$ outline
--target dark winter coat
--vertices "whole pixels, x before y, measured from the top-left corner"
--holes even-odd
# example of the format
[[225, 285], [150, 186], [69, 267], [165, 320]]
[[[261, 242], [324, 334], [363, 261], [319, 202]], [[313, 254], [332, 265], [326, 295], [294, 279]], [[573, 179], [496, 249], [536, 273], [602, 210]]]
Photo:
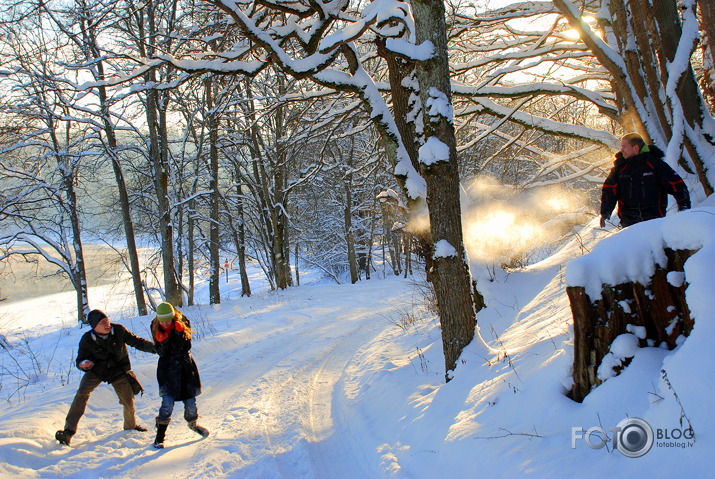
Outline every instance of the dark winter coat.
[[613, 167], [603, 185], [602, 191], [601, 214], [605, 219], [609, 217], [617, 204], [621, 226], [628, 226], [643, 221], [665, 216], [668, 194], [672, 195], [677, 202], [679, 210], [690, 209], [690, 199], [687, 187], [682, 179], [663, 159], [664, 155], [662, 151], [656, 147], [651, 145], [649, 151], [638, 154], [627, 159], [619, 152]]
[[104, 339], [93, 330], [87, 332], [81, 337], [76, 362], [77, 366], [85, 360], [90, 360], [95, 364], [90, 370], [103, 381], [110, 383], [121, 377], [132, 368], [128, 354], [127, 345], [145, 352], [156, 353], [154, 343], [135, 335], [121, 325], [113, 323], [109, 334]]
[[[201, 393], [201, 383], [198, 368], [190, 352], [192, 344], [190, 336], [184, 332], [173, 328], [164, 341], [159, 341], [154, 334], [155, 345], [159, 358], [157, 368], [157, 376], [160, 396], [172, 396], [176, 402], [195, 397]], [[177, 314], [186, 328], [190, 329], [190, 321], [177, 310]], [[157, 329], [153, 327], [154, 332]]]

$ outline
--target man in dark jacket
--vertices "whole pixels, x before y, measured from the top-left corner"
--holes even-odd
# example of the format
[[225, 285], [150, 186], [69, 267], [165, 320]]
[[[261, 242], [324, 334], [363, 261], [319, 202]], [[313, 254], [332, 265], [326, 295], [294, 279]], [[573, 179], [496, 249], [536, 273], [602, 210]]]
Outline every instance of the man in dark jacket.
[[667, 194], [673, 195], [680, 211], [690, 208], [690, 198], [688, 190], [683, 180], [663, 159], [664, 155], [662, 151], [653, 145], [646, 145], [641, 136], [632, 132], [622, 137], [621, 150], [616, 156], [614, 165], [603, 185], [600, 224], [602, 228], [616, 206], [621, 226], [626, 227], [639, 222], [665, 216], [667, 204]]
[[87, 320], [92, 329], [81, 336], [76, 362], [78, 368], [85, 371], [67, 416], [64, 429], [56, 432], [55, 437], [62, 444], [69, 445], [72, 437], [76, 432], [78, 423], [84, 412], [91, 393], [96, 389], [101, 382], [106, 382], [112, 385], [124, 409], [124, 430], [148, 431], [136, 423], [134, 401], [132, 397], [142, 389], [132, 371], [127, 349], [127, 345], [146, 352], [156, 353], [154, 343], [143, 338], [137, 337], [120, 324], [111, 324], [106, 314], [99, 310], [93, 310], [87, 315]]

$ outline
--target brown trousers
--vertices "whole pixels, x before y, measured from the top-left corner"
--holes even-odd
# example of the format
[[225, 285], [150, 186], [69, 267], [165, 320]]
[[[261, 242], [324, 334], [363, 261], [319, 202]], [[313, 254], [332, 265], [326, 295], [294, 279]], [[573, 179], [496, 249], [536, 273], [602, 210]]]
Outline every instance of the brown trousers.
[[[77, 391], [66, 418], [65, 426], [65, 430], [76, 432], [78, 423], [85, 411], [87, 403], [91, 394], [99, 385], [102, 382], [97, 375], [90, 371], [84, 374], [81, 380]], [[111, 383], [115, 390], [120, 402], [123, 406], [124, 426], [125, 430], [133, 429], [136, 425], [135, 410], [132, 387], [125, 375]]]

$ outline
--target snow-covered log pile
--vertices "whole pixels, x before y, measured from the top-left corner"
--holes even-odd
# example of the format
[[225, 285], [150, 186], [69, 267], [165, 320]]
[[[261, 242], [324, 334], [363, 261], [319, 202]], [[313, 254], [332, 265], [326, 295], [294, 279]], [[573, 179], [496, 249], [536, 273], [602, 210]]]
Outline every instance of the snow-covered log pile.
[[629, 362], [635, 347], [665, 347], [672, 349], [691, 333], [693, 323], [685, 296], [684, 263], [695, 251], [664, 248], [667, 261], [666, 267], [656, 265], [654, 273], [646, 284], [636, 281], [629, 281], [615, 285], [603, 284], [600, 299], [591, 300], [584, 286], [568, 286], [567, 291], [574, 319], [574, 339], [573, 386], [569, 394], [572, 399], [581, 402], [591, 389], [619, 371]]
[[573, 333], [574, 360], [572, 374], [573, 382], [569, 396], [579, 402], [595, 387], [617, 374], [630, 363], [639, 348], [650, 347], [676, 349], [690, 351], [688, 344], [694, 341], [693, 345], [712, 340], [708, 332], [715, 307], [715, 270], [712, 266], [715, 262], [715, 194], [691, 210], [640, 223], [624, 229], [601, 241], [588, 253], [572, 261], [566, 269], [565, 279], [574, 320]]

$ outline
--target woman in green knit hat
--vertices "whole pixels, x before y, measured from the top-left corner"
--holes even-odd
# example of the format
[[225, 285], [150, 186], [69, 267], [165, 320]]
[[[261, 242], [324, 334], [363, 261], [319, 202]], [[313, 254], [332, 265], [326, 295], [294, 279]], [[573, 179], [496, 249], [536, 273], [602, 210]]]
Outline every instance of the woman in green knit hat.
[[190, 353], [192, 332], [190, 322], [178, 308], [173, 307], [170, 303], [164, 302], [159, 305], [156, 310], [156, 315], [151, 324], [152, 335], [159, 358], [157, 368], [157, 376], [162, 403], [156, 421], [157, 434], [154, 444], [155, 448], [163, 448], [167, 428], [170, 422], [175, 402], [181, 400], [184, 404], [184, 416], [189, 428], [205, 438], [209, 435], [209, 430], [197, 424], [198, 414], [196, 404], [196, 396], [201, 393], [201, 383], [198, 368]]

